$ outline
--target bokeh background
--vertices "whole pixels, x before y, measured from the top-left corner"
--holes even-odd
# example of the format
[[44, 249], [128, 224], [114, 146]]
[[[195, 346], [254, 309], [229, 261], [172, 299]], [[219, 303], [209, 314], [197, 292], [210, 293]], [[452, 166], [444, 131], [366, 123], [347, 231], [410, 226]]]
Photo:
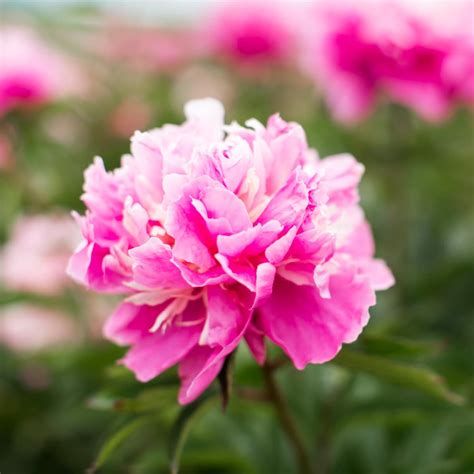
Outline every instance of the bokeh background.
[[109, 170], [117, 166], [134, 131], [183, 121], [182, 106], [189, 99], [210, 96], [220, 99], [226, 107], [226, 121], [265, 120], [274, 112], [304, 125], [309, 143], [323, 156], [345, 152], [353, 154], [366, 166], [360, 197], [376, 238], [378, 256], [386, 260], [395, 274], [397, 286], [380, 295], [369, 324], [361, 338], [332, 362], [300, 372], [285, 366], [277, 374], [319, 474], [456, 474], [474, 471], [474, 321], [474, 120], [474, 4], [470, 1], [440, 0], [432, 2], [362, 2], [356, 7], [348, 2], [264, 2], [106, 1], [100, 2], [2, 0], [0, 6], [0, 471], [5, 474], [105, 472], [138, 474], [167, 472], [180, 423], [190, 429], [181, 458], [182, 473], [297, 473], [296, 462], [269, 404], [259, 398], [262, 376], [244, 347], [238, 351], [234, 377], [234, 393], [226, 413], [212, 400], [187, 419], [176, 402], [176, 374], [172, 371], [144, 386], [115, 362], [125, 351], [101, 339], [101, 324], [114, 306], [115, 298], [98, 296], [74, 285], [65, 274], [66, 261], [80, 238], [69, 211], [83, 209], [80, 199], [84, 170], [95, 155], [102, 156]]

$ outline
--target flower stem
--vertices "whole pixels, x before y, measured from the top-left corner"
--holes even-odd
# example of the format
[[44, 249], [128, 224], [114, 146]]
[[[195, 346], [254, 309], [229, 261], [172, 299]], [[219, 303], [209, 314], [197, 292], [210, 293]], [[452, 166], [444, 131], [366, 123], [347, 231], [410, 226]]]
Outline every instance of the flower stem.
[[264, 380], [270, 401], [272, 402], [282, 427], [288, 439], [292, 446], [299, 465], [301, 474], [311, 474], [312, 470], [310, 460], [305, 447], [303, 438], [292, 416], [288, 405], [274, 377], [274, 366], [267, 362], [262, 368], [263, 372]]

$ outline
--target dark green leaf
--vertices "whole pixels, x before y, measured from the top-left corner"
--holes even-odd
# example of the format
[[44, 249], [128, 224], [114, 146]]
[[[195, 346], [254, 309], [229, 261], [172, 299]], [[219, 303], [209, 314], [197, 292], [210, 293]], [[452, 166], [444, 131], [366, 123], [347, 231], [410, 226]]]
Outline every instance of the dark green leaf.
[[400, 338], [379, 334], [365, 334], [361, 339], [361, 343], [368, 352], [375, 354], [389, 356], [410, 357], [434, 355], [442, 349], [442, 343], [434, 341], [422, 341]]
[[208, 391], [199, 398], [190, 404], [185, 406], [181, 411], [176, 420], [171, 430], [169, 450], [170, 454], [170, 468], [171, 474], [178, 474], [180, 458], [188, 435], [192, 427], [205, 407], [209, 406], [210, 402], [215, 401], [216, 391]]
[[434, 397], [456, 404], [464, 404], [463, 397], [450, 391], [446, 385], [442, 377], [427, 368], [415, 367], [390, 360], [380, 356], [370, 355], [345, 349], [334, 359], [334, 363], [345, 368], [370, 374], [388, 382], [393, 383], [421, 391]]
[[176, 388], [164, 386], [143, 390], [135, 398], [119, 397], [104, 393], [99, 393], [88, 400], [87, 404], [89, 408], [106, 411], [133, 412], [137, 413], [151, 411], [155, 411], [161, 408], [167, 407], [171, 404], [175, 404], [176, 392]]
[[88, 474], [92, 474], [107, 461], [110, 457], [120, 446], [128, 438], [137, 430], [151, 420], [147, 417], [140, 417], [124, 425], [121, 429], [116, 432], [104, 443], [93, 465], [88, 469]]

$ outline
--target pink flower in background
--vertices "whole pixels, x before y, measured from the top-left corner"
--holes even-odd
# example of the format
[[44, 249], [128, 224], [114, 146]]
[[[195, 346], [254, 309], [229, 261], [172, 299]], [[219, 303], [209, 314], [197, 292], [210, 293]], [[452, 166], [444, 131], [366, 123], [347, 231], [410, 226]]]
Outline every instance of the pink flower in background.
[[[162, 29], [137, 27], [132, 25], [120, 23], [111, 23], [105, 31], [100, 48], [110, 59], [121, 61], [126, 60], [126, 67], [130, 66], [147, 71], [171, 72], [190, 62], [194, 58], [200, 55], [202, 48], [201, 41], [197, 38], [192, 29]], [[93, 43], [92, 47], [97, 48], [97, 44]]]
[[144, 101], [137, 97], [130, 97], [121, 102], [113, 111], [109, 120], [111, 130], [118, 136], [127, 138], [136, 130], [146, 127], [150, 121], [152, 113], [151, 109]]
[[219, 55], [237, 64], [246, 67], [258, 67], [274, 63], [281, 63], [290, 61], [295, 52], [294, 26], [291, 6], [287, 3], [281, 2], [267, 2], [263, 0], [254, 1], [246, 0], [230, 0], [219, 4], [212, 13], [203, 31], [211, 53]]
[[64, 346], [77, 343], [78, 339], [78, 327], [69, 316], [54, 310], [43, 308], [28, 304], [17, 304], [2, 308], [0, 315], [0, 344], [3, 345], [16, 352], [34, 352], [60, 346]]
[[121, 363], [133, 370], [140, 381], [148, 381], [177, 363], [182, 383], [178, 399], [182, 404], [192, 401], [209, 385], [219, 372], [226, 358], [244, 339], [259, 364], [265, 360], [265, 337], [282, 347], [299, 370], [309, 363], [323, 363], [333, 358], [344, 343], [354, 341], [369, 319], [368, 308], [375, 304], [375, 291], [393, 285], [393, 277], [383, 262], [373, 258], [374, 248], [370, 229], [358, 204], [358, 184], [364, 169], [351, 155], [340, 155], [320, 160], [308, 146], [302, 126], [273, 115], [264, 126], [253, 118], [242, 127], [235, 123], [224, 127], [224, 109], [217, 100], [207, 99], [188, 102], [185, 108], [187, 120], [182, 126], [170, 125], [132, 136], [131, 154], [123, 157], [121, 167], [108, 173], [98, 157], [86, 172], [83, 200], [87, 207], [86, 215], [78, 218], [84, 239], [70, 260], [68, 271], [73, 278], [98, 291], [124, 294], [125, 299], [105, 324], [105, 336], [118, 343], [132, 346]]
[[[328, 103], [335, 117], [344, 122], [356, 121], [369, 115], [381, 93], [387, 94], [394, 100], [410, 106], [426, 119], [435, 121], [445, 118], [457, 102], [473, 103], [474, 63], [473, 30], [465, 18], [472, 18], [472, 3], [462, 2], [444, 2], [446, 16], [457, 26], [448, 28], [435, 21], [434, 15], [425, 15], [431, 9], [424, 3], [424, 16], [410, 6], [394, 1], [375, 2], [365, 1], [354, 4], [341, 1], [319, 3], [308, 16], [307, 28], [302, 28], [302, 39], [308, 47], [303, 48], [303, 59], [306, 69], [316, 80], [327, 97]], [[464, 16], [464, 21], [453, 21], [453, 17], [461, 20]]]
[[79, 78], [77, 70], [68, 60], [44, 43], [31, 31], [22, 28], [12, 27], [5, 27], [0, 30], [0, 115], [14, 108], [42, 104], [53, 100], [67, 93], [79, 90]]
[[9, 240], [0, 254], [0, 270], [1, 283], [9, 289], [48, 295], [55, 295], [62, 291], [69, 283], [65, 270], [69, 256], [80, 240], [80, 235], [73, 221], [69, 216], [61, 214], [26, 216], [21, 218], [16, 222]]

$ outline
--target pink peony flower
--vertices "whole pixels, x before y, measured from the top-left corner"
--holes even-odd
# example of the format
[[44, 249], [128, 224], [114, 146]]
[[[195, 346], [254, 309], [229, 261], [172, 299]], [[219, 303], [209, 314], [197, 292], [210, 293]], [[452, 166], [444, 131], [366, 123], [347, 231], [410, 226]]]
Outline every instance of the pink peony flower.
[[219, 55], [236, 64], [245, 67], [258, 67], [274, 63], [288, 62], [294, 53], [295, 41], [293, 32], [292, 11], [288, 4], [281, 2], [270, 2], [263, 0], [254, 1], [244, 0], [232, 0], [220, 3], [211, 14], [203, 32], [207, 40], [208, 48], [211, 53]]
[[33, 32], [22, 28], [12, 27], [3, 27], [0, 31], [0, 116], [14, 108], [41, 104], [53, 100], [67, 92], [71, 92], [77, 90], [79, 86], [79, 79], [77, 70], [61, 55], [42, 42]]
[[282, 347], [299, 370], [309, 363], [323, 363], [333, 358], [344, 343], [354, 341], [369, 319], [368, 308], [375, 304], [375, 291], [393, 285], [393, 277], [383, 262], [373, 258], [374, 246], [370, 229], [359, 206], [357, 187], [364, 168], [350, 155], [339, 155], [320, 160], [308, 146], [302, 126], [273, 115], [265, 126], [254, 119], [242, 127], [235, 123], [225, 127], [223, 106], [213, 98], [188, 102], [185, 108], [187, 120], [182, 126], [171, 125], [132, 136], [131, 155], [124, 156], [120, 169], [107, 173], [100, 157], [86, 170], [83, 200], [87, 207], [85, 217], [76, 216], [85, 238], [70, 260], [68, 271], [73, 278], [98, 291], [125, 294], [125, 300], [109, 318], [104, 331], [109, 340], [132, 346], [121, 362], [135, 373], [139, 381], [148, 381], [177, 363], [182, 383], [178, 399], [182, 404], [192, 401], [209, 385], [219, 372], [226, 358], [244, 339], [259, 364], [265, 360], [265, 337]]
[[13, 351], [22, 353], [27, 352], [35, 352], [56, 347], [69, 345], [77, 342], [77, 334], [79, 329], [72, 319], [66, 315], [57, 311], [28, 304], [16, 304], [2, 309], [0, 316], [0, 344], [4, 345]]
[[26, 216], [19, 219], [14, 227], [9, 241], [5, 246], [1, 254], [0, 267], [0, 275], [2, 284], [9, 289], [47, 295], [55, 295], [62, 291], [69, 283], [65, 270], [69, 256], [80, 240], [80, 234], [70, 216], [59, 214], [47, 215]]
[[383, 93], [388, 94], [394, 100], [409, 106], [426, 119], [435, 121], [445, 119], [457, 102], [474, 103], [474, 36], [471, 25], [465, 20], [472, 17], [472, 3], [464, 2], [444, 3], [445, 9], [449, 9], [450, 27], [441, 24], [434, 15], [427, 15], [426, 11], [432, 11], [428, 4], [423, 4], [425, 14], [399, 2], [387, 1], [374, 3], [369, 1], [358, 2], [356, 6], [343, 1], [319, 3], [307, 17], [310, 23], [303, 36], [306, 45], [304, 61], [306, 69], [319, 84], [327, 97], [328, 103], [335, 117], [344, 122], [356, 121], [368, 115], [373, 108], [378, 97]]
[[201, 54], [202, 45], [192, 29], [165, 29], [136, 27], [125, 23], [115, 22], [108, 25], [102, 38], [98, 38], [99, 47], [95, 41], [91, 48], [97, 52], [97, 48], [113, 61], [126, 62], [127, 68], [131, 66], [139, 70], [163, 72], [173, 72], [185, 65]]

